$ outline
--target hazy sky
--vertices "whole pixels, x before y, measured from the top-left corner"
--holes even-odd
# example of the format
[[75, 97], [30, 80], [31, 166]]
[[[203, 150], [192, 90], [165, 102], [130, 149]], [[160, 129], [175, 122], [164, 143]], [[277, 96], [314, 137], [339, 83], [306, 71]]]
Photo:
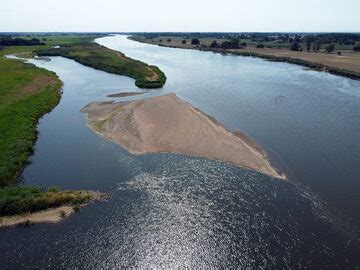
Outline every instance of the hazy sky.
[[360, 32], [360, 0], [236, 0], [110, 0], [13, 0], [9, 1], [2, 1], [0, 11], [0, 32], [11, 31], [129, 31], [232, 31], [236, 32], [247, 31], [353, 31]]

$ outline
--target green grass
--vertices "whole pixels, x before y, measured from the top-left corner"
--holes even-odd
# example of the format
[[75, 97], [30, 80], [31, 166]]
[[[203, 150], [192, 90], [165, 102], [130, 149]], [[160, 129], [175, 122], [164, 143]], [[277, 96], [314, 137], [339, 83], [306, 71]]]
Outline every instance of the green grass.
[[[54, 73], [36, 67], [22, 62], [6, 59], [2, 56], [0, 59], [0, 187], [4, 187], [10, 183], [22, 169], [27, 160], [37, 136], [36, 127], [39, 118], [53, 108], [60, 101], [60, 94], [61, 82]], [[32, 91], [24, 91], [24, 87], [32, 83], [35, 79], [44, 76], [52, 77], [55, 83]], [[16, 51], [20, 51], [17, 47]]]
[[[37, 55], [42, 56], [63, 56], [74, 60], [84, 65], [88, 66], [108, 72], [128, 76], [134, 78], [136, 86], [143, 88], [160, 88], [166, 83], [166, 75], [157, 67], [148, 65], [140, 61], [132, 59], [119, 52], [112, 50], [89, 41], [84, 40], [81, 45], [77, 44], [75, 45], [63, 46], [57, 49], [53, 48], [36, 51]], [[149, 79], [154, 73], [157, 75], [157, 79], [153, 80]]]
[[0, 189], [0, 217], [5, 216], [30, 213], [64, 205], [79, 205], [88, 202], [93, 199], [92, 193], [85, 191], [60, 191], [51, 189], [47, 190], [35, 187], [28, 187], [23, 186], [19, 187], [11, 187]]

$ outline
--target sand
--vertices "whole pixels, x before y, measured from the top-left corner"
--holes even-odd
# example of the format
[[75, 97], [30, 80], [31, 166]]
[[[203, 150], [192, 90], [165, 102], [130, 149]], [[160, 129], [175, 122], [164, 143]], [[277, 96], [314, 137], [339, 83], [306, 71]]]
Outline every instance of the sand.
[[174, 94], [166, 94], [166, 95], [139, 100], [118, 103], [100, 102], [91, 103], [81, 110], [88, 114], [88, 126], [101, 135], [119, 144], [133, 154], [139, 154], [165, 152], [177, 153], [224, 161], [228, 162], [260, 172], [267, 175], [279, 178], [285, 178], [285, 176], [278, 173], [271, 165], [261, 147], [242, 133], [234, 133], [227, 130], [217, 121], [179, 98]]
[[[22, 215], [17, 215], [6, 217], [4, 217], [0, 218], [0, 226], [4, 226], [6, 227], [24, 223], [26, 222], [30, 222], [30, 224], [41, 223], [56, 223], [69, 216], [74, 213], [74, 208], [71, 206], [61, 206], [61, 207], [49, 209], [33, 213], [26, 214]], [[62, 212], [65, 213], [63, 217], [61, 214]]]
[[121, 92], [123, 93], [118, 93], [107, 95], [107, 97], [126, 97], [131, 96], [142, 95], [148, 92]]

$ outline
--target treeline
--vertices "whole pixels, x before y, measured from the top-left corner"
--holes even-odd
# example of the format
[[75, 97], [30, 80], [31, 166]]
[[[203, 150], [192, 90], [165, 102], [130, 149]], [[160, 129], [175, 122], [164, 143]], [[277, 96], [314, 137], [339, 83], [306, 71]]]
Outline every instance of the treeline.
[[[286, 47], [294, 51], [308, 51], [319, 52], [320, 50], [324, 50], [329, 53], [333, 52], [336, 48], [343, 48], [342, 45], [347, 45], [347, 49], [353, 48], [354, 51], [360, 51], [360, 33], [275, 33], [236, 33], [232, 32], [226, 33], [183, 33], [179, 32], [175, 33], [167, 32], [169, 33], [141, 33], [147, 39], [152, 39], [161, 36], [167, 36], [182, 37], [183, 39], [182, 43], [186, 44], [188, 39], [191, 39], [191, 44], [195, 45], [206, 46], [197, 40], [214, 38], [214, 40], [210, 46], [211, 48], [234, 49], [242, 48], [246, 47], [246, 43], [255, 44], [257, 48], [279, 48]], [[226, 41], [220, 42], [219, 40], [223, 39]]]
[[0, 46], [31, 46], [40, 45], [44, 45], [46, 44], [40, 41], [40, 40], [36, 38], [28, 39], [19, 38], [5, 37], [0, 37]]
[[249, 39], [253, 41], [262, 42], [278, 40], [285, 42], [298, 42], [305, 39], [310, 36], [317, 38], [321, 38], [325, 43], [336, 43], [348, 45], [354, 45], [358, 41], [360, 41], [360, 33], [290, 33], [292, 32], [286, 33], [273, 32], [265, 33], [239, 32], [240, 33], [232, 32], [203, 32], [205, 33], [197, 32], [188, 33], [176, 32], [155, 32], [153, 33], [134, 33], [134, 35], [141, 35], [148, 39], [155, 38], [161, 36], [167, 36], [182, 37], [186, 39], [193, 38], [204, 38], [227, 39], [237, 38], [242, 39]]

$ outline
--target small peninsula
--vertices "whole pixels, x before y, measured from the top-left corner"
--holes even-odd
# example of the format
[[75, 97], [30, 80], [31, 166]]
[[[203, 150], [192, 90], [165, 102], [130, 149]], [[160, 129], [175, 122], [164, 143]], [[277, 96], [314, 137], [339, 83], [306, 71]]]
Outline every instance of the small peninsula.
[[106, 138], [118, 143], [132, 153], [137, 154], [164, 152], [170, 152], [202, 157], [228, 162], [257, 171], [276, 178], [286, 178], [272, 167], [264, 151], [252, 140], [240, 132], [230, 132], [214, 119], [182, 100], [172, 93], [140, 100], [116, 103], [106, 102], [93, 102], [81, 110], [88, 114], [88, 123], [89, 127]]
[[39, 56], [60, 56], [72, 59], [84, 65], [88, 66], [111, 73], [124, 75], [135, 79], [135, 84], [140, 88], [162, 88], [166, 81], [166, 76], [158, 67], [127, 57], [123, 53], [107, 48], [96, 43], [90, 39], [84, 38], [80, 42], [69, 45], [38, 50], [35, 53]]
[[64, 191], [54, 188], [44, 189], [36, 187], [22, 186], [16, 187], [7, 187], [0, 190], [0, 228], [16, 225], [22, 225], [26, 226], [41, 222], [54, 223], [58, 222], [74, 213], [76, 211], [87, 204], [103, 200], [108, 196], [104, 193], [86, 190], [72, 191], [68, 190]]

